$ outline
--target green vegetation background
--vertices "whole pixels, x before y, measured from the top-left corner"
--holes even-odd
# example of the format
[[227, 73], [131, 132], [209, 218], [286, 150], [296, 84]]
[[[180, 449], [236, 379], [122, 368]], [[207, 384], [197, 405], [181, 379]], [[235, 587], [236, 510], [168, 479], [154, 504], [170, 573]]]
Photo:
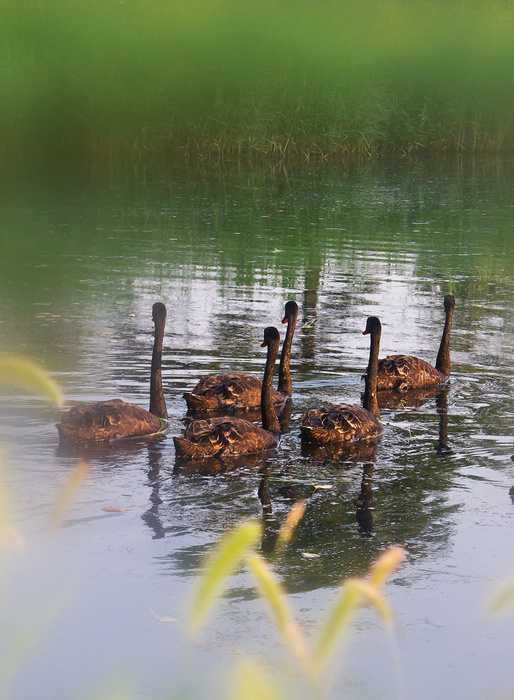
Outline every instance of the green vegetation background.
[[513, 144], [514, 11], [511, 0], [389, 0], [145, 0], [4, 0], [0, 5], [0, 161], [5, 167], [18, 162], [54, 159], [109, 162], [148, 160], [176, 161], [198, 156], [213, 159], [305, 158], [422, 151], [437, 152], [508, 152]]

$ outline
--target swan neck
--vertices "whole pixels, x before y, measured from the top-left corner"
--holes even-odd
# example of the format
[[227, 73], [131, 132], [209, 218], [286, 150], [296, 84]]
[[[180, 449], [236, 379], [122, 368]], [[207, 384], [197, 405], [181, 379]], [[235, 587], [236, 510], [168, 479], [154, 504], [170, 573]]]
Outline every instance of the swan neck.
[[296, 324], [297, 316], [295, 315], [289, 319], [287, 327], [286, 335], [283, 343], [279, 367], [279, 376], [278, 391], [287, 396], [292, 396], [292, 383], [290, 371], [290, 363], [292, 343]]
[[280, 426], [273, 402], [272, 395], [272, 388], [274, 369], [278, 353], [278, 342], [270, 342], [268, 345], [267, 359], [262, 383], [261, 398], [261, 405], [262, 425], [263, 429], [269, 432], [280, 433]]
[[168, 414], [162, 386], [162, 375], [161, 368], [164, 331], [164, 323], [160, 321], [155, 323], [155, 332], [151, 367], [150, 390], [150, 401], [149, 412], [158, 417], [168, 419]]
[[368, 365], [365, 376], [365, 386], [363, 402], [363, 407], [371, 413], [379, 420], [380, 414], [377, 397], [377, 385], [378, 363], [380, 340], [380, 331], [372, 330], [370, 336], [370, 352]]
[[450, 334], [452, 325], [453, 313], [453, 306], [447, 312], [442, 336], [435, 366], [437, 370], [446, 376], [450, 375], [451, 371], [450, 348], [449, 349], [450, 339]]

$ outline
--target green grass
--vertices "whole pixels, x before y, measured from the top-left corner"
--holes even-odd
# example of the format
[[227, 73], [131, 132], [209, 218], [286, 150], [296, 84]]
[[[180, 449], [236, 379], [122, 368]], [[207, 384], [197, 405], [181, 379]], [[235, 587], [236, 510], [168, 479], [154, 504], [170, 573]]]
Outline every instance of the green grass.
[[407, 153], [412, 151], [445, 152], [508, 152], [513, 146], [512, 97], [514, 15], [512, 2], [489, 0], [459, 2], [431, 0], [294, 0], [246, 2], [235, 0], [26, 0], [3, 2], [0, 38], [0, 160], [5, 163], [47, 158], [116, 162], [154, 160], [174, 161], [194, 157], [215, 159], [318, 158]]

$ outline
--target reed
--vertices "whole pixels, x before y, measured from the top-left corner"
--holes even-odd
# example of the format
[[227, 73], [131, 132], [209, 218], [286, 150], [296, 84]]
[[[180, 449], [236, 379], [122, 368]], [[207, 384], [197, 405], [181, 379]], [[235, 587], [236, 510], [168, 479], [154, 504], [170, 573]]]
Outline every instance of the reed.
[[123, 0], [96, 0], [86, 3], [75, 0], [4, 1], [0, 31], [0, 67], [2, 99], [0, 105], [0, 158], [5, 162], [54, 159], [115, 161], [156, 160], [175, 161], [193, 157], [227, 160], [336, 158], [358, 155], [404, 154], [412, 151], [447, 152], [504, 152], [512, 149], [512, 108], [511, 95], [513, 15], [511, 2], [496, 0], [437, 2], [338, 0], [240, 3], [235, 0]]

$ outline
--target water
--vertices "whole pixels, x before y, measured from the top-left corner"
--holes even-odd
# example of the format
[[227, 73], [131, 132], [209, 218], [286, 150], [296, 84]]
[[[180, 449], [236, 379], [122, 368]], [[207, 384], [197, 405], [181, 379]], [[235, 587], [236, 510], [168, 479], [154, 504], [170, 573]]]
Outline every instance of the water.
[[[514, 478], [512, 415], [514, 264], [512, 162], [485, 161], [469, 163], [371, 163], [349, 168], [279, 169], [273, 172], [189, 170], [62, 181], [45, 178], [4, 183], [1, 201], [0, 352], [28, 356], [46, 367], [63, 387], [68, 403], [118, 397], [146, 406], [152, 339], [151, 305], [161, 299], [169, 308], [162, 370], [171, 424], [169, 436], [161, 441], [134, 441], [88, 452], [89, 475], [57, 531], [47, 531], [53, 508], [78, 456], [57, 451], [56, 411], [42, 399], [5, 388], [0, 404], [3, 481], [23, 549], [3, 552], [0, 659], [5, 698], [89, 698], [99, 689], [127, 687], [130, 697], [160, 699], [185, 693], [194, 698], [226, 697], [227, 672], [244, 657], [264, 659], [268, 668], [281, 669], [287, 658], [245, 570], [237, 571], [204, 634], [194, 641], [187, 635], [187, 604], [204, 555], [231, 525], [269, 509], [262, 548], [268, 550], [295, 497], [307, 497], [308, 508], [287, 551], [266, 555], [283, 582], [298, 620], [313, 634], [343, 577], [363, 574], [378, 553], [394, 543], [407, 548], [408, 559], [384, 590], [398, 620], [394, 644], [371, 609], [359, 615], [348, 647], [337, 661], [331, 697], [380, 698], [501, 697], [512, 684], [510, 651], [514, 630], [513, 616], [491, 620], [483, 612], [498, 583], [513, 573], [514, 506], [508, 494]], [[286, 299], [296, 299], [301, 309], [292, 360], [294, 393], [289, 428], [275, 454], [244, 459], [242, 468], [213, 475], [196, 468], [177, 469], [172, 438], [186, 424], [183, 394], [203, 373], [236, 370], [261, 374], [264, 364], [262, 328], [280, 324]], [[301, 451], [298, 424], [305, 409], [331, 401], [359, 402], [370, 339], [361, 335], [367, 315], [379, 315], [383, 326], [381, 355], [402, 351], [434, 362], [443, 324], [442, 298], [449, 292], [457, 298], [451, 344], [453, 369], [450, 389], [442, 397], [382, 409], [385, 430], [374, 455], [314, 457]], [[359, 526], [354, 501], [372, 494], [371, 510]], [[26, 650], [12, 652], [23, 633], [32, 641]], [[264, 484], [269, 502], [264, 507], [257, 495]]]

